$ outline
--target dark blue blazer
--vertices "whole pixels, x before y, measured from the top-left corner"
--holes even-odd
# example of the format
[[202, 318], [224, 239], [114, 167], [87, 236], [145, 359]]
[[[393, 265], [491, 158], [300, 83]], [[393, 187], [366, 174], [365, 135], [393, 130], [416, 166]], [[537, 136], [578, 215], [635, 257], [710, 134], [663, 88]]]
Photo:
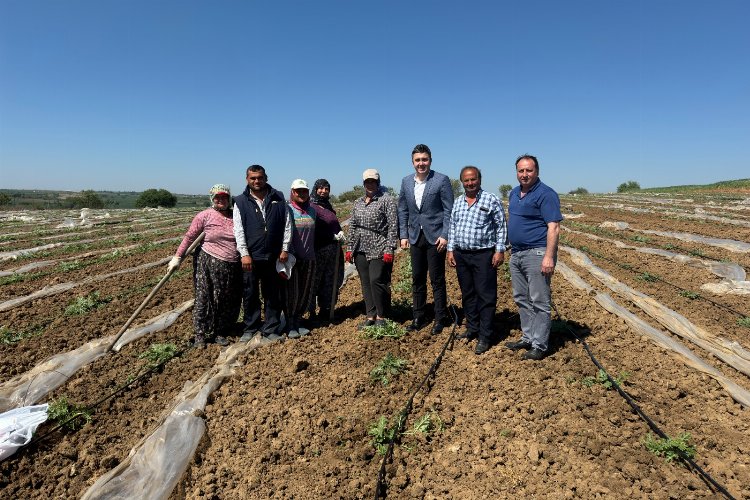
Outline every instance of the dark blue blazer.
[[403, 178], [399, 195], [398, 206], [398, 214], [400, 239], [408, 239], [410, 244], [416, 244], [421, 229], [429, 243], [435, 243], [440, 236], [447, 240], [450, 226], [450, 218], [454, 200], [450, 179], [445, 175], [430, 169], [426, 182], [425, 190], [422, 199], [421, 207], [417, 208], [414, 195], [414, 173]]

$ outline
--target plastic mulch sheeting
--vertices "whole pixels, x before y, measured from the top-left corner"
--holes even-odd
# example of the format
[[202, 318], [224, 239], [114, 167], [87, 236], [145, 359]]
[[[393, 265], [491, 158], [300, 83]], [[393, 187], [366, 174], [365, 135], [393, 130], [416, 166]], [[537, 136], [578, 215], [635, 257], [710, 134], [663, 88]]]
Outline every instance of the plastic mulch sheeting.
[[[30, 370], [0, 385], [0, 412], [19, 407], [36, 403], [45, 397], [52, 391], [64, 383], [80, 368], [94, 361], [106, 353], [115, 336], [111, 335], [91, 341], [72, 351], [57, 354], [47, 359]], [[140, 326], [128, 329], [114, 346], [118, 351], [122, 346], [147, 334], [169, 327], [181, 314], [192, 306], [194, 301], [190, 300], [184, 303], [174, 310], [168, 311], [153, 318]]]
[[89, 284], [101, 281], [115, 276], [138, 271], [165, 264], [172, 258], [167, 257], [154, 262], [147, 263], [134, 267], [94, 276], [88, 278], [80, 282], [74, 282], [62, 283], [49, 287], [45, 287], [28, 295], [15, 298], [0, 302], [0, 311], [8, 310], [35, 299], [52, 295], [63, 292], [84, 284]]
[[674, 333], [690, 341], [709, 352], [729, 365], [746, 375], [750, 376], [750, 352], [737, 342], [728, 340], [715, 335], [696, 325], [680, 314], [668, 308], [654, 299], [623, 284], [600, 268], [594, 265], [586, 255], [579, 251], [569, 247], [561, 246], [560, 248], [570, 254], [574, 262], [587, 270], [597, 279], [612, 290], [628, 299], [650, 316]]
[[105, 498], [129, 499], [134, 498], [163, 499], [168, 498], [189, 465], [206, 428], [202, 415], [208, 398], [234, 370], [237, 365], [237, 357], [266, 343], [258, 335], [247, 343], [235, 343], [220, 353], [214, 366], [195, 382], [187, 382], [170, 409], [160, 420], [159, 426], [134, 447], [127, 458], [115, 468], [100, 477], [82, 496], [82, 500]]
[[706, 237], [690, 233], [657, 231], [653, 230], [638, 229], [632, 228], [627, 222], [613, 222], [607, 221], [600, 224], [601, 228], [612, 227], [618, 230], [623, 230], [627, 229], [638, 232], [687, 241], [726, 249], [733, 252], [742, 253], [746, 253], [750, 252], [750, 243], [736, 240]]
[[614, 240], [583, 232], [564, 227], [564, 230], [571, 233], [584, 236], [592, 240], [603, 241], [613, 244], [619, 248], [626, 249], [632, 249], [638, 252], [657, 255], [688, 266], [700, 269], [705, 269], [714, 274], [732, 282], [743, 282], [746, 278], [746, 273], [743, 267], [731, 262], [723, 262], [708, 260], [676, 253], [661, 249], [630, 245], [618, 240]]
[[715, 379], [730, 395], [736, 401], [746, 408], [750, 408], [750, 392], [743, 388], [691, 351], [688, 347], [661, 331], [656, 329], [616, 302], [607, 294], [597, 292], [571, 269], [562, 262], [558, 260], [557, 269], [564, 278], [574, 286], [591, 294], [596, 302], [600, 304], [604, 309], [626, 321], [631, 328], [637, 333], [645, 336], [661, 347], [670, 351], [679, 359], [687, 365]]

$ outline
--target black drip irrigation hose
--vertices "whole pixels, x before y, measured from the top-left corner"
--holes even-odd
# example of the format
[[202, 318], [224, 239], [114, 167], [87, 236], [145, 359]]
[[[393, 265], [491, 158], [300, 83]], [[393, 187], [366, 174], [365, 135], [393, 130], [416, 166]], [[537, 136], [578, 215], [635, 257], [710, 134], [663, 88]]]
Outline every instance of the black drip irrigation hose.
[[[581, 343], [594, 365], [605, 374], [608, 380], [616, 390], [625, 400], [635, 413], [639, 415], [658, 436], [663, 439], [669, 439], [669, 437], [635, 402], [632, 398], [606, 370], [596, 358], [588, 345], [584, 339], [578, 336], [559, 312], [554, 303], [551, 304], [560, 321], [564, 323], [566, 328], [577, 341]], [[728, 499], [735, 500], [735, 498], [719, 483], [708, 473], [682, 451], [678, 449], [676, 452], [681, 460], [685, 463], [693, 470], [697, 472], [700, 476]]]
[[101, 399], [77, 412], [65, 421], [59, 423], [40, 436], [35, 436], [29, 444], [29, 446], [33, 445], [45, 439], [69, 424], [69, 423], [90, 413], [105, 402], [122, 392], [137, 382], [143, 379], [162, 368], [167, 363], [173, 359], [181, 356], [195, 347], [192, 345], [187, 348], [175, 352], [175, 355], [155, 365], [149, 366], [147, 370], [133, 379], [129, 381]]
[[450, 305], [449, 309], [453, 318], [453, 325], [449, 336], [440, 353], [436, 358], [425, 376], [413, 389], [408, 399], [406, 404], [399, 414], [396, 423], [396, 429], [389, 441], [388, 446], [379, 470], [375, 492], [375, 499], [387, 498], [387, 490], [386, 473], [387, 463], [392, 460], [395, 441], [400, 437], [408, 416], [412, 410], [413, 400], [416, 395], [436, 372], [447, 350], [451, 348], [455, 338], [455, 334], [458, 321], [454, 306]]
[[[568, 242], [567, 241], [566, 245], [593, 256], [602, 259], [615, 265], [622, 269], [628, 270], [635, 274], [645, 274], [632, 266], [625, 266], [597, 252], [595, 253], [589, 253], [584, 249], [588, 247], [579, 247]], [[717, 307], [740, 317], [747, 317], [747, 315], [728, 306], [717, 302], [709, 298], [702, 295], [697, 295], [699, 299], [706, 301]], [[656, 280], [660, 281], [675, 288], [676, 289], [685, 292], [692, 292], [659, 276], [653, 275]]]

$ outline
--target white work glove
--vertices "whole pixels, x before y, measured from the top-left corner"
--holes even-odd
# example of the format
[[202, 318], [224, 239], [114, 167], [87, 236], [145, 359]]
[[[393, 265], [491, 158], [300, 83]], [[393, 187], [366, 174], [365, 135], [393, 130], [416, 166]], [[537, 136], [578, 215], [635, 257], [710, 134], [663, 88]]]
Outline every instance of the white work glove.
[[181, 264], [182, 258], [178, 256], [173, 256], [169, 263], [168, 264], [168, 271], [166, 272], [171, 272], [176, 269], [179, 268], [180, 264]]
[[335, 236], [334, 234], [334, 240], [337, 241], [343, 245], [345, 242], [346, 244], [346, 236], [344, 232], [343, 231], [339, 231]]

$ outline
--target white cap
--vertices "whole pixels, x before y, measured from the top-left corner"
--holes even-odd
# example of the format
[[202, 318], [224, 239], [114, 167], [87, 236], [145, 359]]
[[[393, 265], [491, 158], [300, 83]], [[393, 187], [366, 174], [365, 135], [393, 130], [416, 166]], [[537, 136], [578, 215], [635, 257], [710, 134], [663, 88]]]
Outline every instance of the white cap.
[[306, 181], [302, 179], [296, 179], [292, 182], [291, 189], [308, 189], [309, 191], [308, 185]]
[[379, 172], [375, 169], [368, 169], [363, 172], [363, 180], [374, 179], [379, 181], [380, 180], [380, 176]]

